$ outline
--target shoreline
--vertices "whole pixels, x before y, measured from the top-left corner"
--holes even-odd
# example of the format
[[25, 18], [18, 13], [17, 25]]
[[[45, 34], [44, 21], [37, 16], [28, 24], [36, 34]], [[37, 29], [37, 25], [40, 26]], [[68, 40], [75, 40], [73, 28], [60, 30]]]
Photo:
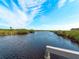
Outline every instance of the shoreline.
[[[54, 33], [58, 35], [59, 36], [64, 37], [62, 38], [67, 38], [73, 42], [79, 44], [79, 39], [74, 38], [77, 36], [73, 36], [67, 33], [64, 32], [66, 31], [55, 31]], [[69, 32], [70, 32], [70, 31], [69, 30]]]
[[21, 29], [0, 29], [0, 36], [4, 36], [15, 35], [25, 35], [30, 33], [34, 33], [34, 30]]

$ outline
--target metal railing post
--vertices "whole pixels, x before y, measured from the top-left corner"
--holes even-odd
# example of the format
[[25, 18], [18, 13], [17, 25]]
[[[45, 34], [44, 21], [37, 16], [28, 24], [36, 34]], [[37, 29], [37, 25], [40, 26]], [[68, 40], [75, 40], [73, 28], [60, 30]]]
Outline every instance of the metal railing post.
[[44, 58], [45, 56], [45, 59], [50, 59], [50, 52], [46, 50], [45, 54]]

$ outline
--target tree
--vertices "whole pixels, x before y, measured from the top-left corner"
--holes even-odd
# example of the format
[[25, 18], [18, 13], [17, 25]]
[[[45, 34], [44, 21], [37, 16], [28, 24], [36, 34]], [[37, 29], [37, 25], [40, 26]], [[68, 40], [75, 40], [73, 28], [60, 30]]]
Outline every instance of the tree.
[[12, 27], [10, 27], [10, 30], [12, 30]]

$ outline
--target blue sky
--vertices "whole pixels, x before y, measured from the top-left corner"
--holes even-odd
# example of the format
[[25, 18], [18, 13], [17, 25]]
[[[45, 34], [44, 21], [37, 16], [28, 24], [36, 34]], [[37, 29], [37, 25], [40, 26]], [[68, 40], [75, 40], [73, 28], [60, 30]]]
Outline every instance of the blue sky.
[[68, 30], [72, 28], [78, 28], [79, 26], [79, 0], [0, 0], [0, 28], [9, 28], [10, 26], [14, 28], [21, 28], [36, 29], [43, 29], [58, 30]]

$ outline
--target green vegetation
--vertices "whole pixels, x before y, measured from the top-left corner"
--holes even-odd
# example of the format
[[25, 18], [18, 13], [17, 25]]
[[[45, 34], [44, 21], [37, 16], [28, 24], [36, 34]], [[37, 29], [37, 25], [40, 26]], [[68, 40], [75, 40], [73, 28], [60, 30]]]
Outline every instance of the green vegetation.
[[0, 36], [13, 35], [24, 35], [29, 33], [33, 33], [35, 31], [33, 30], [21, 29], [0, 29]]
[[68, 31], [55, 31], [56, 34], [60, 36], [64, 36], [63, 37], [71, 39], [73, 42], [79, 43], [79, 30], [72, 30]]

